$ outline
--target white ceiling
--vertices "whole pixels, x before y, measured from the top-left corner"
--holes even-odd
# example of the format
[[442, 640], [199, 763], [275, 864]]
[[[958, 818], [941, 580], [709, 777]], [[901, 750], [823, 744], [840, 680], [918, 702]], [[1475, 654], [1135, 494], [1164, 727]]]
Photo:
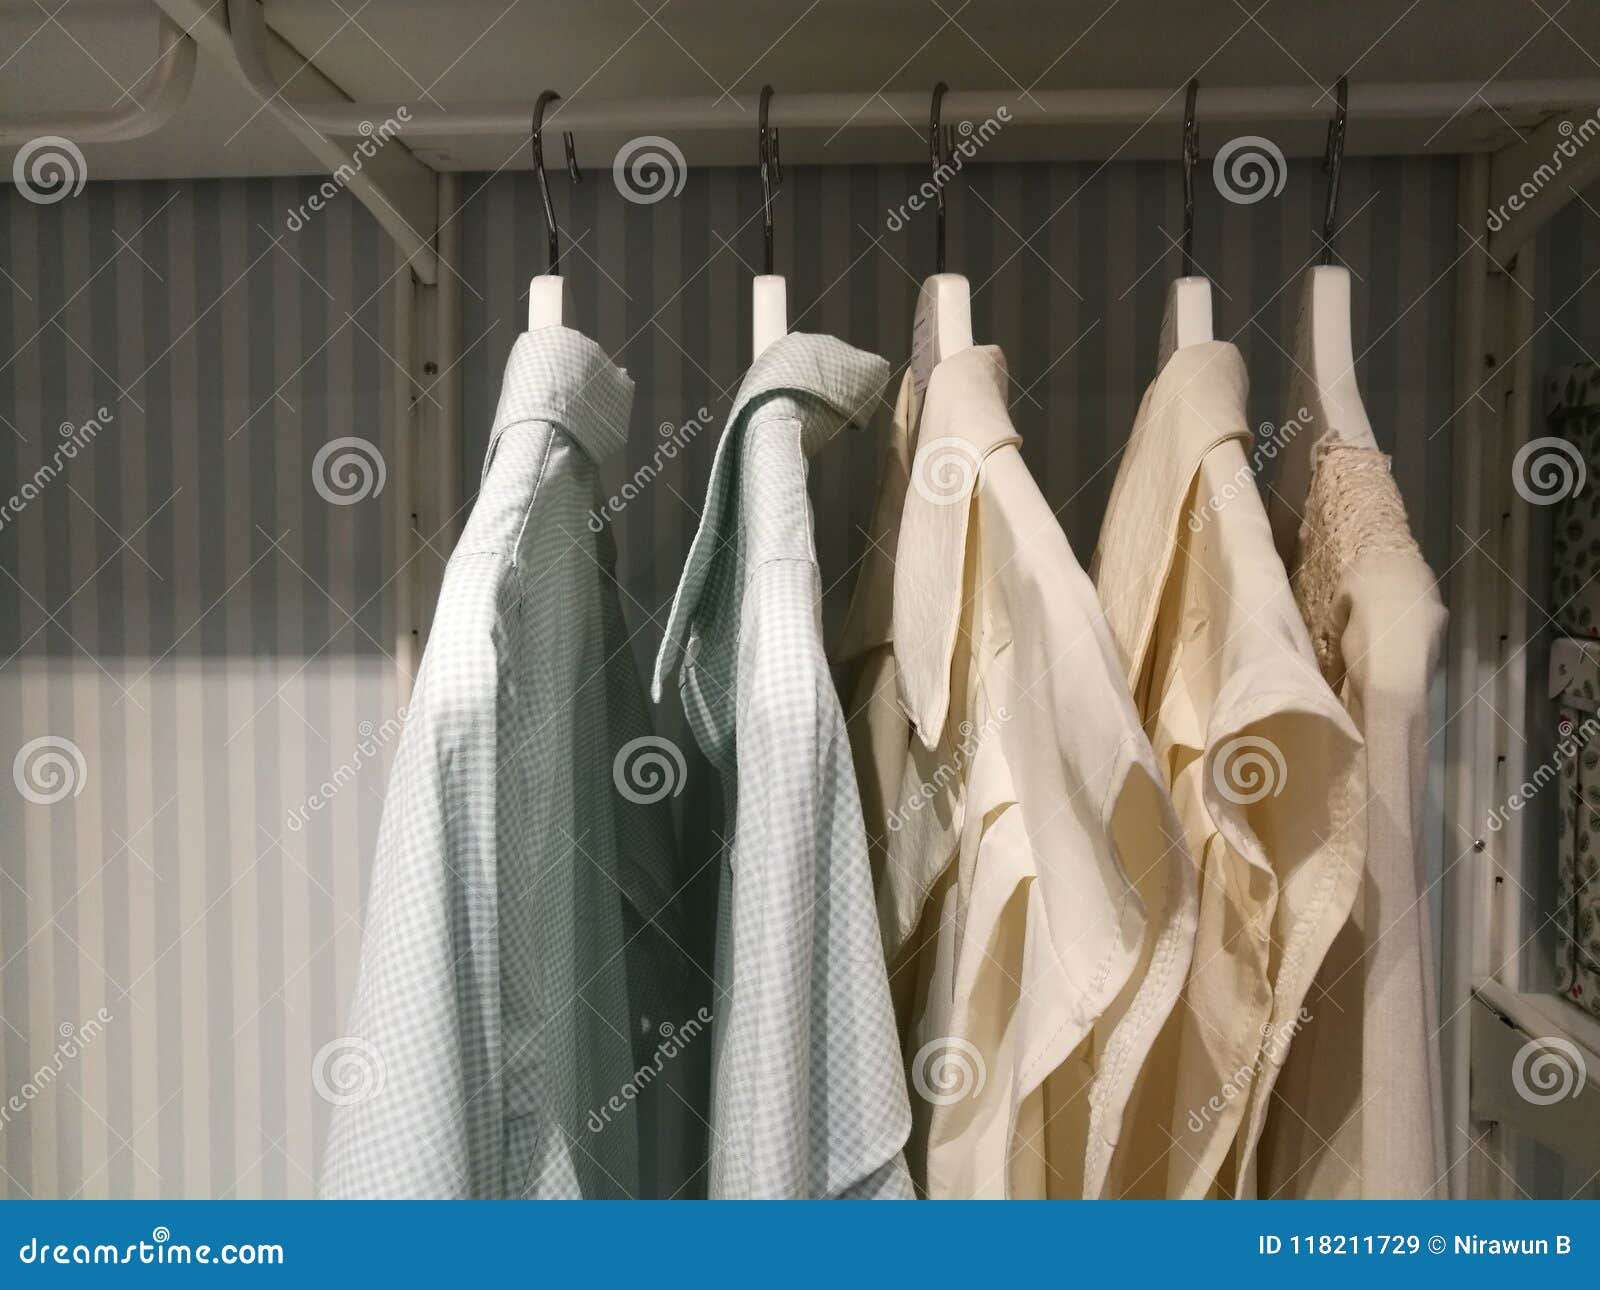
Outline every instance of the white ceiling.
[[[1203, 149], [1206, 86], [1328, 84], [1348, 68], [1352, 77], [1351, 152], [1448, 151], [1509, 137], [1513, 125], [1476, 106], [1448, 120], [1402, 123], [1362, 121], [1362, 89], [1386, 82], [1600, 79], [1600, 4], [1586, 0], [1100, 0], [450, 0], [266, 0], [268, 23], [352, 97], [454, 104], [475, 100], [533, 98], [546, 86], [573, 98], [753, 93], [764, 80], [785, 91], [926, 90], [939, 78], [959, 89], [1174, 87], [1199, 74]], [[0, 66], [0, 114], [109, 106], [153, 64], [157, 27], [149, 0], [0, 0], [0, 50], [13, 50]], [[140, 141], [84, 148], [93, 178], [308, 173], [323, 169], [231, 73], [203, 50], [191, 99], [165, 131]], [[1172, 156], [1176, 131], [1035, 129], [1006, 131], [985, 156]], [[825, 135], [785, 131], [784, 154], [789, 161], [921, 158], [925, 146], [910, 126], [902, 130]], [[469, 138], [407, 143], [435, 168], [482, 169], [528, 164], [522, 140]], [[691, 162], [750, 162], [753, 138], [679, 139]], [[1320, 126], [1266, 129], [1290, 153], [1320, 148]], [[609, 155], [613, 140], [579, 138], [579, 156]]]

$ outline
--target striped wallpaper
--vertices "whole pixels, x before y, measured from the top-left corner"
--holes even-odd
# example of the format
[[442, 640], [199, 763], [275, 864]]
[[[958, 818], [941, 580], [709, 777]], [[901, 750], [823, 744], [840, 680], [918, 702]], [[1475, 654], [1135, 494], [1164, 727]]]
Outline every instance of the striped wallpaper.
[[[1539, 384], [1533, 395], [1531, 435], [1550, 434], [1544, 422], [1544, 383], [1575, 363], [1600, 361], [1600, 292], [1594, 288], [1600, 265], [1600, 184], [1596, 184], [1561, 209], [1541, 233], [1537, 244], [1534, 272], [1536, 302], [1533, 321], [1533, 376]], [[1558, 606], [1552, 594], [1553, 527], [1557, 507], [1528, 507], [1529, 549], [1524, 569], [1512, 570], [1529, 599], [1527, 727], [1531, 746], [1542, 749], [1555, 745], [1557, 713], [1546, 697], [1550, 646], [1556, 636], [1552, 615]], [[1521, 960], [1527, 989], [1555, 990], [1558, 924], [1549, 918], [1560, 902], [1557, 867], [1533, 865], [1525, 876], [1522, 916], [1532, 933]], [[1546, 799], [1526, 813], [1524, 845], [1529, 855], [1552, 854], [1557, 846], [1560, 820], [1557, 801]]]
[[[391, 250], [363, 210], [344, 198], [290, 234], [285, 221], [316, 181], [91, 184], [80, 197], [53, 208], [0, 198], [0, 265], [11, 305], [0, 309], [0, 494], [9, 494], [71, 439], [84, 444], [0, 530], [0, 751], [8, 762], [42, 738], [69, 739], [81, 758], [60, 801], [30, 800], [21, 790], [0, 793], [0, 1187], [9, 1196], [290, 1196], [310, 1194], [327, 1106], [316, 1093], [317, 1053], [340, 1033], [358, 946], [361, 901], [398, 701], [393, 638], [391, 489], [345, 505], [316, 487], [317, 456], [333, 440], [355, 434], [392, 449], [397, 410], [391, 406], [395, 266]], [[977, 338], [1002, 345], [1027, 459], [1085, 564], [1142, 385], [1150, 375], [1181, 197], [1176, 169], [1160, 164], [971, 166], [950, 196], [949, 267], [972, 279]], [[742, 373], [749, 328], [749, 277], [760, 260], [759, 186], [753, 171], [692, 171], [681, 193], [651, 206], [623, 201], [603, 168], [577, 187], [556, 181], [576, 323], [612, 351], [639, 383], [627, 460], [609, 463], [617, 483], [649, 458], [659, 426], [679, 426], [707, 406], [719, 423]], [[1441, 570], [1449, 559], [1449, 435], [1435, 433], [1451, 414], [1455, 166], [1451, 159], [1347, 162], [1343, 209], [1352, 222], [1339, 243], [1356, 281], [1356, 351], [1379, 439], [1395, 453], [1397, 473], [1429, 558]], [[899, 232], [889, 219], [924, 173], [914, 167], [792, 168], [777, 205], [777, 270], [789, 278], [791, 326], [833, 333], [902, 364], [908, 350], [917, 281], [932, 268], [931, 220], [913, 215]], [[1286, 285], [1313, 252], [1321, 176], [1299, 162], [1279, 197], [1248, 206], [1227, 204], [1201, 183], [1196, 258], [1216, 282], [1219, 333], [1242, 347], [1254, 382], [1253, 421], [1278, 421], [1296, 298]], [[531, 175], [465, 177], [463, 207], [463, 478], [476, 479], [528, 279], [543, 268], [544, 234]], [[625, 608], [642, 672], [658, 640], [692, 531], [716, 435], [705, 433], [616, 522]], [[813, 464], [827, 629], [838, 630], [871, 503], [883, 417], [865, 435], [833, 444]], [[692, 760], [689, 790], [678, 800], [686, 847], [710, 848], [710, 776]], [[662, 731], [692, 749], [674, 706], [662, 710]], [[25, 782], [33, 799], [63, 791], [47, 777]]]
[[[0, 753], [13, 778], [0, 793], [0, 1182], [7, 1196], [275, 1196], [308, 1194], [325, 1105], [312, 1094], [312, 1058], [336, 1027], [352, 982], [364, 865], [381, 807], [382, 749], [363, 759], [400, 701], [388, 650], [392, 553], [383, 492], [353, 505], [328, 504], [313, 486], [312, 461], [327, 441], [351, 433], [387, 442], [394, 256], [377, 227], [347, 200], [290, 234], [284, 224], [313, 184], [292, 181], [91, 184], [80, 198], [46, 208], [0, 194], [0, 267], [7, 280], [0, 322], [0, 494], [11, 496], [42, 467], [56, 470], [0, 529]], [[317, 787], [352, 763], [362, 769], [319, 809], [306, 809]], [[102, 407], [111, 414], [99, 431], [81, 429]], [[67, 460], [56, 449], [71, 437], [85, 445]], [[58, 741], [14, 764], [25, 744]]]

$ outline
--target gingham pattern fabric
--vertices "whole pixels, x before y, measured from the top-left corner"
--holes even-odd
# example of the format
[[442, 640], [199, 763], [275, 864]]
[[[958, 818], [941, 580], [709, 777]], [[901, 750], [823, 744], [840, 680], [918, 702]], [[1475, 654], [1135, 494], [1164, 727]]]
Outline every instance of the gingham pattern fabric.
[[820, 583], [806, 483], [808, 455], [844, 426], [868, 416], [889, 375], [884, 361], [829, 338], [791, 334], [766, 349], [745, 377], [717, 450], [704, 511], [671, 613], [655, 674], [655, 697], [681, 661], [681, 697], [696, 739], [722, 774], [731, 816], [730, 851], [723, 856], [708, 1193], [727, 1198], [911, 1197], [902, 1151], [911, 1118], [870, 879], [860, 804], [841, 710], [826, 660], [820, 629]]
[[478, 499], [450, 561], [387, 794], [368, 900], [359, 979], [346, 1037], [319, 1062], [319, 1086], [335, 1105], [321, 1183], [329, 1197], [628, 1197], [640, 1195], [637, 1098], [609, 1110], [638, 1066], [632, 1042], [651, 1022], [641, 1017], [640, 981], [671, 980], [654, 953], [678, 939], [669, 901], [677, 885], [666, 804], [637, 802], [617, 791], [612, 764], [620, 749], [646, 734], [646, 710], [617, 602], [610, 531], [589, 521], [599, 500], [595, 461], [624, 444], [633, 385], [589, 339], [564, 328], [521, 335], [510, 358]]

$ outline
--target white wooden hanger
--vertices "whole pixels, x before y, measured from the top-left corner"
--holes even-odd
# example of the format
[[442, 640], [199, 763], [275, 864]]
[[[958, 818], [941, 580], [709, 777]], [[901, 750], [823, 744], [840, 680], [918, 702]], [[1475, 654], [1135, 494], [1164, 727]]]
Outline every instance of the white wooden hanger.
[[920, 288], [914, 319], [912, 358], [913, 379], [919, 393], [924, 390], [934, 368], [952, 354], [974, 346], [970, 306], [970, 286], [966, 276], [941, 272], [926, 278]]
[[1214, 337], [1211, 283], [1205, 276], [1187, 275], [1173, 280], [1169, 285], [1160, 333], [1157, 368], [1158, 373], [1176, 350], [1211, 341]]
[[1196, 120], [1198, 81], [1192, 79], [1187, 88], [1182, 147], [1184, 197], [1183, 274], [1169, 284], [1159, 339], [1157, 373], [1176, 350], [1214, 340], [1211, 284], [1207, 278], [1194, 272], [1193, 254], [1194, 214], [1194, 168], [1198, 158], [1198, 134]]
[[753, 278], [752, 295], [752, 358], [757, 357], [775, 341], [787, 335], [786, 279], [782, 275], [764, 274]]
[[774, 274], [772, 199], [774, 184], [781, 184], [782, 179], [777, 130], [769, 130], [768, 120], [772, 86], [764, 85], [761, 92], [758, 129], [758, 153], [763, 200], [764, 272], [752, 280], [752, 358], [758, 357], [774, 342], [787, 334], [787, 302], [785, 277]]
[[[1288, 385], [1289, 407], [1280, 435], [1278, 466], [1270, 508], [1276, 546], [1291, 568], [1298, 541], [1299, 516], [1309, 492], [1317, 448], [1337, 444], [1377, 450], [1377, 444], [1356, 380], [1351, 317], [1351, 288], [1349, 271], [1332, 263], [1347, 106], [1347, 79], [1339, 78], [1336, 114], [1329, 127], [1325, 166], [1329, 179], [1322, 234], [1321, 263], [1307, 270], [1301, 284], [1292, 366]], [[1292, 422], [1294, 435], [1285, 433]]]
[[1307, 408], [1316, 437], [1329, 436], [1343, 443], [1370, 448], [1377, 447], [1370, 420], [1362, 402], [1355, 374], [1351, 318], [1351, 291], [1349, 271], [1342, 267], [1324, 264], [1308, 269], [1302, 282], [1293, 368], [1289, 384], [1291, 408]]
[[969, 281], [964, 276], [945, 272], [945, 205], [942, 169], [947, 157], [940, 125], [941, 100], [948, 88], [942, 80], [934, 87], [930, 123], [930, 159], [936, 196], [936, 272], [922, 283], [915, 312], [911, 364], [913, 383], [919, 395], [924, 391], [934, 368], [948, 356], [973, 346]]
[[[569, 325], [568, 291], [566, 281], [558, 272], [560, 251], [557, 227], [544, 163], [542, 137], [543, 120], [546, 104], [559, 98], [557, 93], [547, 90], [542, 93], [536, 103], [531, 130], [532, 157], [548, 231], [548, 272], [531, 278], [528, 299], [528, 330]], [[581, 182], [581, 176], [576, 165], [572, 135], [564, 132], [563, 141], [569, 178], [574, 182]]]

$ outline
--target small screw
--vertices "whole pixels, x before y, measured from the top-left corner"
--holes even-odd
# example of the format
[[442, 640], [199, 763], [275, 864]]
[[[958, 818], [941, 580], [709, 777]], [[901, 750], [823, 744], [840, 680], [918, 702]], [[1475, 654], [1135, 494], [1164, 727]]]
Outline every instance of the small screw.
[[1473, 846], [1473, 851], [1482, 853], [1486, 848], [1486, 842], [1482, 839], [1475, 839]]
[[436, 375], [439, 369], [437, 363], [433, 361], [428, 361], [424, 363], [423, 370], [425, 375]]

